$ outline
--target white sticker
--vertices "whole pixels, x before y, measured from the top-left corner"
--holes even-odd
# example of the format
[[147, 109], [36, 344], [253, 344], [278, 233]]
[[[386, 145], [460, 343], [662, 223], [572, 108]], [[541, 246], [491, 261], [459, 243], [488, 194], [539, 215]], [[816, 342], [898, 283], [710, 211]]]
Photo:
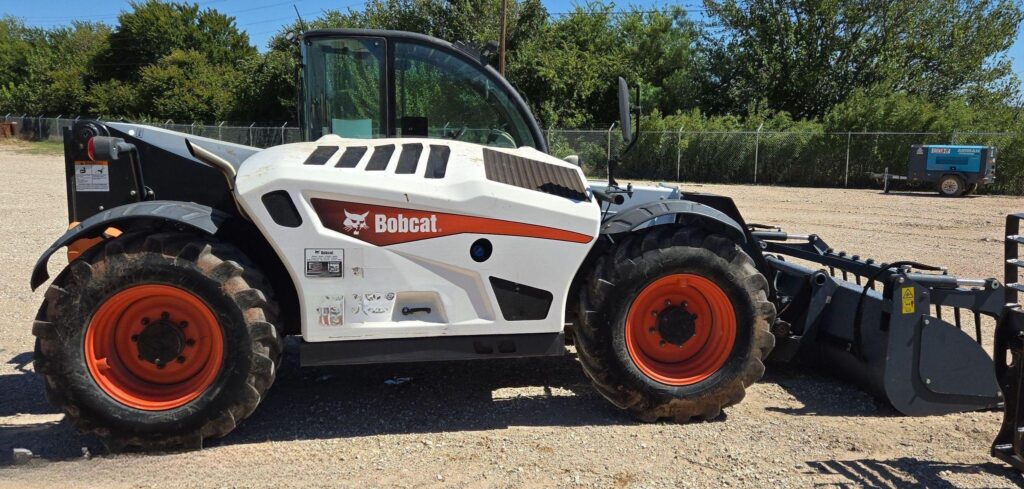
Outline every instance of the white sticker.
[[305, 275], [308, 277], [342, 277], [344, 269], [344, 249], [305, 249]]
[[345, 297], [340, 295], [333, 295], [329, 296], [324, 296], [317, 308], [317, 325], [324, 327], [332, 327], [344, 325], [344, 317], [345, 309], [344, 305]]
[[75, 161], [75, 189], [79, 192], [108, 192], [110, 189], [109, 182], [108, 163], [104, 161]]
[[352, 294], [350, 297], [349, 308], [350, 318], [352, 323], [375, 322], [387, 322], [391, 321], [392, 311], [395, 300], [395, 292], [387, 292], [379, 293], [375, 292], [373, 293]]

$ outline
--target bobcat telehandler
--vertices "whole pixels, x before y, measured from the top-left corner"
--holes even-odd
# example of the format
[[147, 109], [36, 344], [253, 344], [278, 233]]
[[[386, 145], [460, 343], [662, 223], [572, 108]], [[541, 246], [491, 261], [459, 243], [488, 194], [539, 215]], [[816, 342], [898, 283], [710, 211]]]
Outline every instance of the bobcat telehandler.
[[[768, 354], [781, 361], [797, 359], [860, 381], [904, 414], [926, 415], [999, 406], [1018, 408], [1020, 362], [1016, 360], [1022, 331], [1015, 291], [996, 280], [963, 279], [915, 262], [880, 263], [831, 249], [821, 238], [746, 223], [730, 198], [663, 187], [620, 186], [614, 179], [616, 157], [609, 162], [607, 182], [588, 182], [578, 164], [550, 156], [542, 131], [517, 91], [471, 48], [411, 33], [346, 29], [312, 31], [301, 35], [301, 122], [307, 141], [262, 150], [136, 124], [82, 120], [64, 133], [70, 229], [39, 258], [30, 280], [33, 290], [47, 281], [50, 255], [67, 246], [69, 264], [50, 284], [33, 327], [37, 340], [34, 364], [52, 400], [81, 431], [98, 435], [111, 449], [199, 447], [205, 438], [224, 436], [254, 411], [276, 377], [284, 335], [300, 336], [299, 363], [308, 366], [564, 355], [569, 331], [581, 366], [598, 392], [616, 406], [643, 421], [711, 419], [743, 399], [745, 389], [761, 377]], [[618, 115], [627, 149], [637, 142], [631, 120], [640, 113], [620, 78]], [[982, 315], [1000, 319], [995, 353], [1000, 376], [980, 344]], [[998, 443], [1009, 460], [1020, 453], [1020, 431], [1008, 410], [1009, 440]], [[1016, 232], [1007, 240], [1008, 272], [1016, 273]], [[961, 312], [973, 317], [973, 336], [961, 330]]]

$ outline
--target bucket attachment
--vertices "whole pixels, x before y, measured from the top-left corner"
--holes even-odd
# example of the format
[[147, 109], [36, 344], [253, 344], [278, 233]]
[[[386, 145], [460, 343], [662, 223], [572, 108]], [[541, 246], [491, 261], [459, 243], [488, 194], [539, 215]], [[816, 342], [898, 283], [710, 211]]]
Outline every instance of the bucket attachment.
[[[794, 235], [758, 226], [750, 230], [764, 252], [779, 310], [779, 321], [772, 327], [778, 341], [771, 359], [778, 361], [798, 360], [855, 381], [902, 413], [917, 416], [942, 414], [995, 407], [1003, 400], [991, 359], [981, 345], [981, 317], [1000, 318], [1004, 307], [1004, 288], [996, 279], [963, 279], [946, 274], [944, 269], [911, 262], [882, 263], [835, 251], [816, 235]], [[973, 318], [972, 335], [964, 331], [964, 316]]]
[[999, 432], [992, 446], [992, 455], [1002, 460], [1020, 471], [1024, 471], [1024, 360], [1024, 313], [1019, 302], [1018, 291], [1024, 291], [1024, 285], [1020, 281], [1018, 271], [1024, 264], [1019, 255], [1019, 246], [1024, 240], [1020, 234], [1020, 223], [1024, 218], [1024, 214], [1014, 214], [1006, 217], [1005, 259], [1006, 307], [995, 331], [994, 361], [996, 374], [1005, 396], [1004, 418]]

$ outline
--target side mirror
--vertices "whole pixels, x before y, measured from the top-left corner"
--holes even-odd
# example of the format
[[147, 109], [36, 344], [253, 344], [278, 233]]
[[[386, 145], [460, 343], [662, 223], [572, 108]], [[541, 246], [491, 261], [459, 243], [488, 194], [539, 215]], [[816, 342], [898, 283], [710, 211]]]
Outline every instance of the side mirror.
[[620, 125], [624, 142], [630, 142], [633, 136], [631, 124], [631, 104], [629, 87], [626, 81], [622, 77], [618, 77], [618, 104], [620, 120]]

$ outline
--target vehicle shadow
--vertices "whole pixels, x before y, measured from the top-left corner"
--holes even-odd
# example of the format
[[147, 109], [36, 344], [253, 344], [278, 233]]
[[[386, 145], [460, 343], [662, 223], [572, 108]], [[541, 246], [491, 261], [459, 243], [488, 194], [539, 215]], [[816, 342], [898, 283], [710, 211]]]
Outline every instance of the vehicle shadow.
[[[890, 191], [888, 195], [926, 198], [944, 200], [951, 199], [951, 197], [946, 197], [941, 195], [932, 189], [921, 189], [919, 190], [906, 190]], [[983, 197], [985, 194], [977, 194], [973, 193], [969, 195], [963, 195], [952, 199], [973, 199]], [[877, 195], [886, 195], [886, 192], [879, 191]]]
[[359, 437], [389, 434], [430, 433], [500, 429], [512, 426], [585, 426], [636, 423], [631, 418], [615, 409], [595, 392], [572, 355], [558, 357], [409, 364], [327, 367], [299, 369], [291, 355], [274, 387], [256, 412], [230, 436], [211, 444], [236, 444], [279, 440]]
[[[513, 426], [593, 426], [637, 423], [632, 418], [616, 409], [595, 392], [572, 354], [557, 357], [407, 364], [298, 368], [296, 346], [291, 342], [277, 380], [256, 411], [226, 438], [207, 441], [207, 447], [278, 441], [359, 437], [387, 434], [433, 433], [501, 429]], [[29, 369], [30, 351], [11, 359], [23, 365], [16, 374], [0, 376], [0, 418], [16, 419], [22, 415], [41, 415], [42, 421], [13, 423], [0, 419], [0, 466], [10, 465], [11, 449], [17, 447], [30, 449], [37, 458], [55, 460], [81, 457], [83, 448], [95, 454], [107, 452], [96, 438], [79, 436], [66, 420], [60, 422], [59, 412], [46, 402], [42, 380]], [[772, 411], [798, 415], [881, 416], [898, 415], [852, 385], [786, 365], [771, 365], [763, 382], [780, 386], [804, 404], [801, 408], [767, 407]]]
[[822, 480], [815, 483], [815, 487], [843, 488], [890, 488], [909, 487], [954, 488], [958, 486], [947, 478], [947, 474], [965, 474], [970, 475], [989, 474], [1021, 484], [1022, 476], [1006, 466], [991, 462], [976, 464], [962, 464], [938, 462], [911, 457], [902, 457], [888, 460], [871, 459], [810, 461], [808, 465], [815, 477]]
[[808, 416], [874, 417], [902, 416], [887, 402], [876, 398], [859, 386], [825, 372], [814, 371], [812, 367], [798, 363], [769, 363], [766, 373], [760, 383], [773, 384], [785, 391], [800, 403], [801, 407], [768, 406], [765, 410], [789, 415]]
[[[298, 368], [294, 345], [290, 345], [276, 382], [256, 411], [225, 439], [207, 441], [207, 447], [277, 441], [355, 437], [407, 433], [432, 433], [497, 429], [513, 426], [580, 426], [636, 423], [633, 419], [611, 406], [593, 390], [572, 354], [559, 357], [310, 368]], [[0, 378], [0, 424], [0, 466], [12, 464], [11, 448], [27, 448], [39, 459], [58, 460], [82, 457], [83, 448], [94, 454], [107, 453], [97, 438], [78, 435], [67, 420], [56, 417], [61, 413], [47, 403], [42, 380], [28, 367]], [[31, 363], [31, 351], [14, 358]]]

